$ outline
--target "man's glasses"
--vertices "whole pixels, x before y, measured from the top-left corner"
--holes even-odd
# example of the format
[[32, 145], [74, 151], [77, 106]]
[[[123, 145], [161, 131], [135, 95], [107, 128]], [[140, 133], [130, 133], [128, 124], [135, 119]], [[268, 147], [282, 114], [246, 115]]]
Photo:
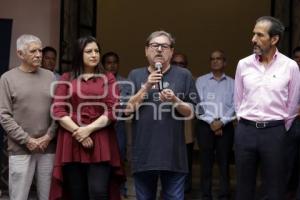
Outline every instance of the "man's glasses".
[[179, 62], [173, 61], [171, 63], [172, 65], [176, 65], [186, 67], [187, 63], [183, 62]]
[[169, 50], [171, 47], [171, 45], [167, 44], [154, 43], [150, 43], [148, 46], [153, 49], [156, 50], [157, 50], [160, 46], [162, 50]]

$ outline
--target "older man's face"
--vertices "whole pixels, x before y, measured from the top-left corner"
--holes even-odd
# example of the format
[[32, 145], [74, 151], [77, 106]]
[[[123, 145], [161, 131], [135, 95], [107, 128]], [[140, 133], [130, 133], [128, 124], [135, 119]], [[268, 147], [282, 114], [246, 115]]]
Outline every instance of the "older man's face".
[[213, 51], [210, 57], [211, 67], [212, 72], [213, 71], [222, 71], [224, 68], [226, 64], [224, 56], [222, 53], [223, 52], [216, 51], [214, 53]]
[[172, 57], [173, 51], [174, 50], [171, 46], [171, 42], [169, 40], [166, 36], [160, 36], [153, 38], [149, 43], [149, 45], [145, 47], [145, 53], [147, 58], [150, 65], [154, 66], [156, 62], [159, 62], [163, 64], [163, 66], [169, 65]]
[[268, 32], [271, 26], [271, 23], [267, 21], [263, 21], [256, 23], [256, 24], [253, 30], [253, 35], [252, 39], [253, 47], [253, 53], [254, 53], [259, 56], [263, 56], [269, 53], [272, 48], [275, 47], [276, 44], [279, 38], [276, 36], [270, 37], [269, 33]]
[[28, 46], [24, 49], [24, 50], [19, 53], [20, 57], [25, 64], [31, 67], [32, 67], [36, 68], [41, 66], [42, 58], [42, 44], [38, 42], [32, 42], [26, 45]]

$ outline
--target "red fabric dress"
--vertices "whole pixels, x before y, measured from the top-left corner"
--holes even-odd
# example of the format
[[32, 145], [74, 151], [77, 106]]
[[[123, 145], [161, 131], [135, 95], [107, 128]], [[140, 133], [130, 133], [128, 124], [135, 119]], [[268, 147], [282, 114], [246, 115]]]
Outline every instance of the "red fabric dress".
[[[115, 83], [115, 77], [110, 73], [104, 74], [100, 77], [93, 77], [86, 81], [79, 78], [74, 80], [70, 80], [70, 73], [66, 73], [61, 76], [60, 82], [56, 86], [53, 108], [53, 116], [56, 118], [60, 118], [69, 115], [75, 123], [84, 125], [92, 122], [100, 116], [104, 114], [111, 120], [115, 120], [113, 109], [117, 102], [119, 93]], [[119, 186], [125, 179], [124, 171], [121, 165], [121, 162], [117, 140], [113, 125], [112, 124], [95, 132], [90, 135], [94, 143], [94, 147], [91, 149], [85, 149], [77, 140], [73, 138], [71, 133], [60, 126], [58, 131], [57, 146], [50, 193], [50, 200], [68, 199], [62, 187], [63, 179], [62, 168], [64, 164], [72, 162], [91, 163], [107, 162], [113, 167], [111, 180], [110, 183], [110, 200], [120, 200], [120, 191]]]

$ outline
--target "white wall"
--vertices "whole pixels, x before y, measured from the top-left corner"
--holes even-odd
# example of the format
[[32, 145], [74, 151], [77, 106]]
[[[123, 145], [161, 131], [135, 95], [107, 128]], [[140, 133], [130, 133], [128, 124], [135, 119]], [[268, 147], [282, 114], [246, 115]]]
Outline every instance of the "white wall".
[[10, 68], [17, 66], [20, 62], [16, 54], [16, 40], [20, 35], [25, 34], [32, 34], [38, 36], [42, 40], [43, 46], [50, 45], [59, 50], [60, 24], [60, 0], [0, 0], [0, 18], [13, 19], [12, 32], [11, 44], [10, 57]]

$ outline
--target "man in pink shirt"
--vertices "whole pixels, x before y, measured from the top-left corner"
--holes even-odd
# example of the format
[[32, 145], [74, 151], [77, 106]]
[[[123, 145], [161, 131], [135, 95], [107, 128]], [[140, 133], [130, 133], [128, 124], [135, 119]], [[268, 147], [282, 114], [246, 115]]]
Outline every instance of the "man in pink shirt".
[[262, 179], [266, 199], [279, 200], [284, 200], [286, 167], [284, 154], [286, 131], [290, 128], [291, 124], [297, 113], [298, 102], [299, 98], [299, 88], [300, 74], [296, 62], [282, 54], [277, 50], [277, 46], [283, 35], [284, 27], [280, 21], [270, 16], [265, 16], [257, 19], [253, 32], [253, 54], [239, 61], [236, 72], [235, 81], [235, 90], [234, 97], [236, 114], [239, 120], [236, 130], [235, 143], [237, 177], [236, 200], [253, 200], [255, 196], [257, 168], [260, 165]]

